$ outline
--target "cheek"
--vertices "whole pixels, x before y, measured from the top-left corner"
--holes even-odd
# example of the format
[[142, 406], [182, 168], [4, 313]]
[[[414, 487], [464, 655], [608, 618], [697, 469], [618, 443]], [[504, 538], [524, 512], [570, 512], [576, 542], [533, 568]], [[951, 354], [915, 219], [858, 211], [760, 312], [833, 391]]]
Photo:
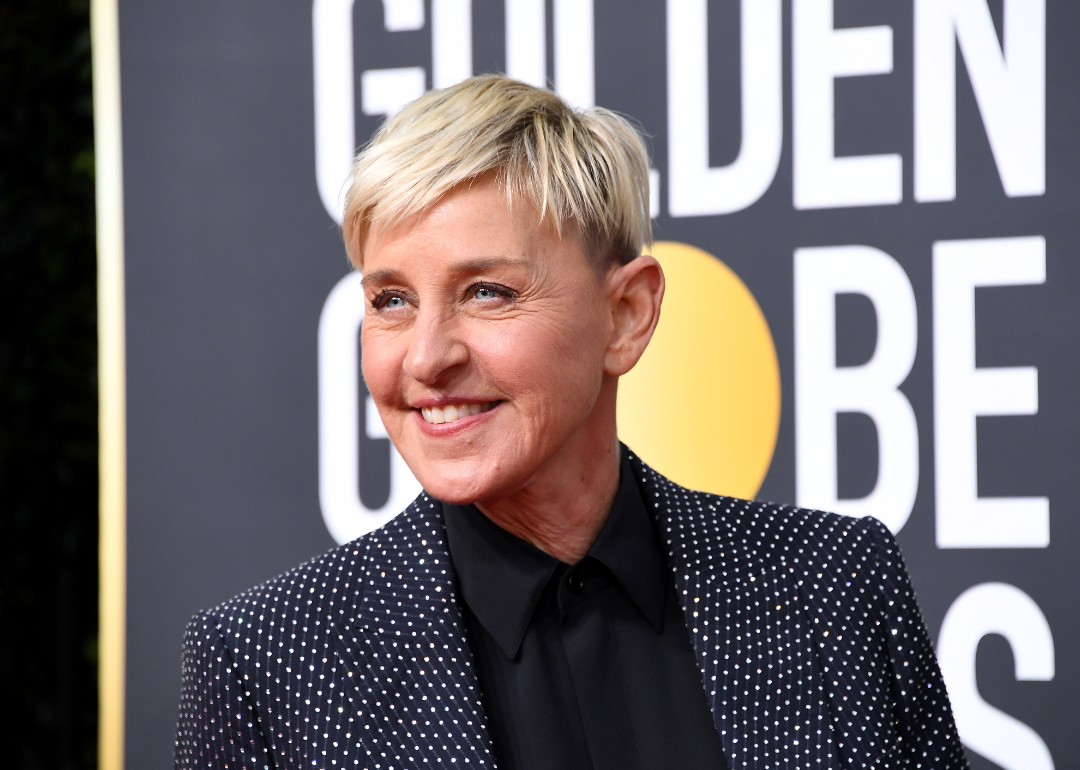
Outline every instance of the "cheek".
[[365, 382], [376, 403], [383, 405], [395, 402], [399, 396], [399, 385], [402, 357], [395, 348], [391, 340], [375, 331], [370, 332], [365, 329], [361, 331], [362, 362], [361, 367]]
[[509, 326], [489, 335], [475, 345], [473, 349], [485, 368], [512, 397], [558, 404], [560, 413], [565, 413], [568, 398], [583, 403], [590, 402], [602, 378], [604, 358], [603, 333], [597, 320], [576, 314], [550, 313], [536, 313], [517, 319]]

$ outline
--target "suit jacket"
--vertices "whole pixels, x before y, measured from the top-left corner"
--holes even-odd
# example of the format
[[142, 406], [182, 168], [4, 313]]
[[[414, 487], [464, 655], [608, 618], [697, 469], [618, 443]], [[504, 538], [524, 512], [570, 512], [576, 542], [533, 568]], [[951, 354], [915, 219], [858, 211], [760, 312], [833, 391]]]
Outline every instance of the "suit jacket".
[[[675, 485], [632, 456], [632, 466], [664, 543], [711, 709], [731, 768], [966, 768], [947, 695], [898, 547], [887, 529], [877, 521], [694, 492]], [[386, 526], [195, 617], [185, 635], [181, 705], [175, 759], [177, 768], [372, 768], [495, 767], [487, 723], [463, 623], [439, 502], [424, 494]]]

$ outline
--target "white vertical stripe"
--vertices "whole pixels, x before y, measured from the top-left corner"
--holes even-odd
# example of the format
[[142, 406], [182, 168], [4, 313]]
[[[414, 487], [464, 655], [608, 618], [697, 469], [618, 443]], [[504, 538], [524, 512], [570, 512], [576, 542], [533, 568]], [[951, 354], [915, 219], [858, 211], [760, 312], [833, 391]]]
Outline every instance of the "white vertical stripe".
[[339, 225], [343, 219], [344, 204], [343, 199], [356, 148], [352, 9], [354, 0], [314, 0], [312, 11], [313, 32], [316, 182], [325, 209]]
[[506, 27], [506, 68], [509, 76], [538, 87], [547, 87], [546, 38], [546, 17], [544, 0], [506, 0], [505, 5]]
[[472, 32], [472, 0], [432, 0], [432, 71], [434, 88], [446, 88], [473, 76]]
[[584, 110], [595, 105], [594, 43], [594, 0], [554, 0], [553, 22], [554, 38], [554, 71], [556, 88], [559, 94], [574, 107]]

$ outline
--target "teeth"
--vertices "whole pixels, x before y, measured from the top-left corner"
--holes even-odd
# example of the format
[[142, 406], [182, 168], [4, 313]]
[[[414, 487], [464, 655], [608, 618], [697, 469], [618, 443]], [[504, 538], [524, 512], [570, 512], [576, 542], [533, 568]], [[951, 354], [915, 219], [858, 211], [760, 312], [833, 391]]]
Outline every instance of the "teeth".
[[433, 424], [441, 424], [455, 422], [465, 417], [478, 414], [489, 410], [494, 406], [494, 402], [486, 404], [479, 404], [475, 403], [469, 404], [449, 405], [442, 407], [421, 407], [421, 412], [426, 422]]

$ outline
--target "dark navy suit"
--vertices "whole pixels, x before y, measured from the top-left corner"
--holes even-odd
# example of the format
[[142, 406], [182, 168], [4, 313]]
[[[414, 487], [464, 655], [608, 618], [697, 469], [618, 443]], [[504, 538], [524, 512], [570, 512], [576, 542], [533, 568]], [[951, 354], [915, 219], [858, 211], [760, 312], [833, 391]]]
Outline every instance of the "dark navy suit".
[[[730, 768], [966, 768], [943, 683], [900, 553], [890, 533], [878, 521], [697, 493], [674, 484], [632, 457], [633, 468], [664, 543], [713, 716]], [[407, 510], [384, 527], [194, 618], [186, 634], [175, 766], [185, 768], [373, 768], [493, 767], [495, 763], [448, 555], [440, 503], [423, 493]]]

